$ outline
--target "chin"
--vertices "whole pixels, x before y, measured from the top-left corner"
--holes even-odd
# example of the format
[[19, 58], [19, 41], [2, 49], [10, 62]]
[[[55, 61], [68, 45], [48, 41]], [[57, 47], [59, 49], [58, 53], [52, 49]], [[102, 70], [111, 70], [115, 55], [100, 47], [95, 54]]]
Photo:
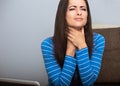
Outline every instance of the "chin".
[[85, 26], [85, 24], [75, 24], [74, 27], [76, 27], [80, 28]]
[[86, 25], [84, 24], [76, 24], [72, 25], [69, 25], [69, 27], [77, 29], [80, 29], [84, 27]]
[[73, 28], [80, 29], [84, 27], [84, 25], [78, 25], [80, 26], [76, 26]]

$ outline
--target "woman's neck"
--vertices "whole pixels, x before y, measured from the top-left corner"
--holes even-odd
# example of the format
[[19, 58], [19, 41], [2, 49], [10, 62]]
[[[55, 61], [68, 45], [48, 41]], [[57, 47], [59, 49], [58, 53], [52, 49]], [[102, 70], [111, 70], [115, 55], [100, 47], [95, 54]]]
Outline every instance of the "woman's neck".
[[72, 29], [81, 30], [85, 28], [83, 27], [71, 27], [71, 26], [67, 28]]

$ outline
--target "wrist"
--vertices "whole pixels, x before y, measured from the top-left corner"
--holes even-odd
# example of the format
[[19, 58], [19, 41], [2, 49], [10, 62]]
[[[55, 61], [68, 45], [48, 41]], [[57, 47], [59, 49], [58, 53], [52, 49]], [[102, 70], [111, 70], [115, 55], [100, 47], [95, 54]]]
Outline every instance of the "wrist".
[[79, 50], [83, 48], [86, 48], [87, 46], [87, 44], [85, 43], [77, 47], [78, 49]]
[[75, 50], [67, 50], [66, 53], [66, 55], [74, 57], [75, 54]]

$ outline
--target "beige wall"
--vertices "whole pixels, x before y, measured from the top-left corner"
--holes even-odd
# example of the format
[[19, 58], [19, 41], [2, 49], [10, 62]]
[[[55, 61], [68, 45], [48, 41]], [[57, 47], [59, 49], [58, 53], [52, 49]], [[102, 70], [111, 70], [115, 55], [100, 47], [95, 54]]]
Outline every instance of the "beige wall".
[[107, 28], [107, 29], [115, 27], [120, 27], [120, 25], [114, 25], [110, 24], [112, 25], [108, 24], [94, 24], [92, 25], [93, 29], [95, 28], [96, 29], [100, 29]]

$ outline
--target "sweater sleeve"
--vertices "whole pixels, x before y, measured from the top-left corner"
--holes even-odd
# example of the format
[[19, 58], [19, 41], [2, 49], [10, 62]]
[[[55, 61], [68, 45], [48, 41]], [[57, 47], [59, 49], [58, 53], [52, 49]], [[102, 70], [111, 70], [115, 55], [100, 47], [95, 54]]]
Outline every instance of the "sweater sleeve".
[[47, 73], [48, 74], [49, 84], [51, 84], [55, 86], [69, 86], [75, 70], [76, 63], [76, 59], [70, 56], [67, 56], [66, 54], [65, 58], [63, 68], [61, 69], [56, 60], [54, 56], [53, 47], [53, 45], [50, 39], [46, 39], [48, 40], [44, 40], [41, 44], [41, 48], [44, 61]]
[[103, 36], [99, 34], [94, 34], [93, 41], [94, 39], [94, 42], [92, 54], [91, 59], [89, 58], [88, 49], [87, 47], [80, 50], [77, 50], [76, 53], [77, 62], [79, 70], [80, 75], [82, 82], [83, 86], [93, 86], [95, 81], [96, 81], [97, 78], [100, 70], [102, 58], [104, 50], [105, 42], [105, 40]]

